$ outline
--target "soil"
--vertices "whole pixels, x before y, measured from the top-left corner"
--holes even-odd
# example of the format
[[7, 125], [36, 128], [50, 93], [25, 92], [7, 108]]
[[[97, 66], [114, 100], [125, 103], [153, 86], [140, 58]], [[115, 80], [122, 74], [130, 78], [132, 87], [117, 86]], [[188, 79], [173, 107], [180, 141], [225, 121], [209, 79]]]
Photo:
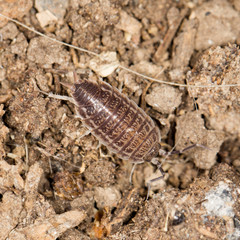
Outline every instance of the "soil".
[[[92, 51], [95, 55], [65, 46], [37, 34], [11, 21], [1, 22], [0, 61], [0, 211], [0, 239], [135, 239], [240, 239], [240, 234], [240, 98], [240, 32], [238, 26], [240, 19], [240, 6], [238, 0], [194, 1], [174, 1], [160, 0], [150, 1], [86, 0], [82, 1], [72, 0], [61, 5], [55, 1], [26, 1], [0, 1], [0, 13], [13, 17], [51, 38]], [[155, 122], [160, 129], [162, 150], [168, 152], [176, 149], [178, 154], [157, 157], [154, 161], [161, 162], [165, 175], [163, 179], [152, 183], [150, 197], [146, 201], [148, 181], [162, 175], [154, 165], [146, 162], [136, 166], [130, 184], [129, 180], [133, 162], [122, 160], [112, 153], [94, 137], [76, 116], [74, 104], [69, 101], [56, 99], [44, 93], [51, 93], [69, 97], [71, 93], [65, 83], [73, 84], [75, 71], [79, 77], [89, 78], [94, 81], [106, 81], [138, 104]], [[170, 85], [146, 79], [128, 70], [174, 84]], [[178, 152], [192, 145], [198, 145], [182, 153]]]

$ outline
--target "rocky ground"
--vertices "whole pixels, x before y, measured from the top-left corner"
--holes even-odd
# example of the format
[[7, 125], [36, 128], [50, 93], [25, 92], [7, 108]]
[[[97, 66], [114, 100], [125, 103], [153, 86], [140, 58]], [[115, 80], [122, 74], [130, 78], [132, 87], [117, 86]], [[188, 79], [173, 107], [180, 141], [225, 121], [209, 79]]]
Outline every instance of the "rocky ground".
[[[240, 43], [240, 2], [236, 0], [189, 1], [147, 0], [60, 1], [26, 0], [20, 1], [0, 1], [0, 14], [16, 19], [51, 38], [80, 47], [83, 51], [55, 42], [3, 17], [0, 17], [0, 138], [0, 239], [75, 239], [240, 239], [240, 234], [240, 156], [240, 51], [238, 47]], [[149, 198], [146, 202], [147, 181], [161, 175], [154, 165], [146, 163], [137, 166], [130, 185], [129, 178], [132, 166], [131, 161], [123, 161], [98, 142], [87, 130], [76, 116], [74, 105], [70, 102], [51, 98], [38, 90], [69, 96], [71, 91], [59, 82], [74, 83], [73, 71], [80, 77], [86, 77], [96, 81], [106, 81], [138, 104], [155, 122], [160, 129], [162, 150], [169, 151], [183, 149], [193, 144], [200, 144], [206, 147], [197, 147], [180, 154], [157, 158], [165, 172], [165, 178], [152, 184]], [[163, 84], [153, 79], [168, 82]]]

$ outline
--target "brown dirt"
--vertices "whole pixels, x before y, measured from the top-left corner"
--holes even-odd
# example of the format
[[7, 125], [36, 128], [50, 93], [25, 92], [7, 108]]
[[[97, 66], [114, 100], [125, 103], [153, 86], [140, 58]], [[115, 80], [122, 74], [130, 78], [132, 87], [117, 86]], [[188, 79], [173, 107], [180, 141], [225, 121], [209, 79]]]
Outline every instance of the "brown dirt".
[[[179, 87], [150, 82], [121, 68], [109, 74], [102, 71], [104, 64], [91, 55], [68, 48], [38, 35], [10, 21], [0, 29], [1, 39], [0, 98], [0, 193], [2, 197], [0, 205], [0, 239], [79, 239], [237, 239], [240, 235], [240, 205], [239, 201], [240, 163], [240, 127], [240, 87], [212, 88], [223, 84], [240, 84], [240, 52], [238, 48], [240, 32], [236, 26], [240, 19], [240, 7], [237, 1], [218, 0], [214, 1], [169, 1], [165, 0], [147, 1], [112, 0], [96, 1], [82, 1], [72, 0], [58, 16], [59, 19], [42, 26], [39, 6], [28, 11], [33, 1], [24, 1], [17, 17], [24, 23], [49, 36], [94, 52], [99, 54], [113, 52], [117, 54], [116, 62], [140, 73], [166, 81], [192, 85], [209, 85], [209, 88]], [[173, 155], [164, 160], [160, 155], [158, 159], [166, 173], [164, 179], [153, 184], [149, 200], [145, 202], [147, 181], [161, 175], [154, 166], [148, 163], [137, 165], [133, 177], [133, 184], [128, 183], [132, 165], [131, 161], [123, 161], [107, 150], [106, 146], [99, 146], [97, 139], [87, 132], [79, 119], [75, 118], [75, 110], [72, 103], [51, 98], [37, 91], [36, 86], [42, 91], [68, 96], [70, 91], [59, 82], [73, 83], [73, 70], [82, 76], [97, 80], [101, 76], [103, 80], [118, 88], [147, 112], [161, 129], [162, 148], [168, 152], [175, 144], [177, 151], [196, 143], [207, 148], [196, 147], [179, 155]], [[0, 7], [11, 8], [13, 1], [9, 1], [9, 5], [0, 1]], [[58, 7], [49, 6], [48, 11], [53, 9]]]

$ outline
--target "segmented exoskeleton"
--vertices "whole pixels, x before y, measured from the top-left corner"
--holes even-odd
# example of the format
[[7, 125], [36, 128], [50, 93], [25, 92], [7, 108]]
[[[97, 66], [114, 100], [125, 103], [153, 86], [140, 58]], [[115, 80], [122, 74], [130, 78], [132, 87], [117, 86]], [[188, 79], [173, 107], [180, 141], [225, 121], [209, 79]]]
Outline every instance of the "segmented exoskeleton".
[[152, 119], [140, 108], [133, 101], [128, 99], [125, 95], [120, 93], [117, 89], [104, 82], [95, 83], [95, 82], [88, 80], [80, 80], [71, 86], [73, 100], [74, 98], [78, 114], [84, 124], [98, 140], [108, 147], [108, 149], [117, 154], [121, 159], [131, 160], [136, 163], [145, 161], [149, 161], [158, 154], [160, 146], [160, 131], [155, 125]]

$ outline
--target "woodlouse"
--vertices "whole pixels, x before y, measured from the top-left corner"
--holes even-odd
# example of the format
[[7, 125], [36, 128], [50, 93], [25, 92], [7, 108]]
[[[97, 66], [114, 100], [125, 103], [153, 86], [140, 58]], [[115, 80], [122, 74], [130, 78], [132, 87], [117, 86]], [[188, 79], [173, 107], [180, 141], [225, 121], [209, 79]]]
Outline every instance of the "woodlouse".
[[[74, 73], [75, 83], [71, 85], [66, 83], [61, 83], [70, 88], [72, 97], [70, 97], [44, 93], [51, 97], [59, 99], [71, 101], [76, 105], [77, 115], [82, 120], [83, 125], [87, 127], [94, 136], [111, 151], [116, 154], [121, 158], [125, 160], [130, 160], [135, 164], [132, 170], [131, 175], [132, 175], [135, 165], [145, 161], [149, 162], [159, 154], [161, 146], [160, 144], [161, 136], [158, 128], [153, 121], [134, 101], [130, 100], [118, 90], [107, 83], [102, 81], [97, 83], [86, 79], [77, 80], [76, 73]], [[162, 174], [162, 176], [151, 180], [148, 183], [148, 199], [151, 182], [161, 179], [164, 175], [164, 173], [159, 162], [155, 163]], [[198, 144], [194, 144], [180, 151], [174, 151], [165, 154], [180, 153], [193, 147], [197, 146], [204, 147]], [[165, 153], [162, 150], [161, 155]]]
[[115, 88], [104, 82], [97, 83], [87, 80], [80, 80], [71, 87], [72, 95], [76, 105], [78, 114], [83, 123], [100, 142], [107, 146], [109, 150], [117, 154], [120, 158], [138, 163], [145, 161], [149, 161], [158, 154], [160, 146], [160, 134], [159, 130], [155, 125], [153, 121], [142, 109], [138, 107], [136, 103], [129, 99]]

